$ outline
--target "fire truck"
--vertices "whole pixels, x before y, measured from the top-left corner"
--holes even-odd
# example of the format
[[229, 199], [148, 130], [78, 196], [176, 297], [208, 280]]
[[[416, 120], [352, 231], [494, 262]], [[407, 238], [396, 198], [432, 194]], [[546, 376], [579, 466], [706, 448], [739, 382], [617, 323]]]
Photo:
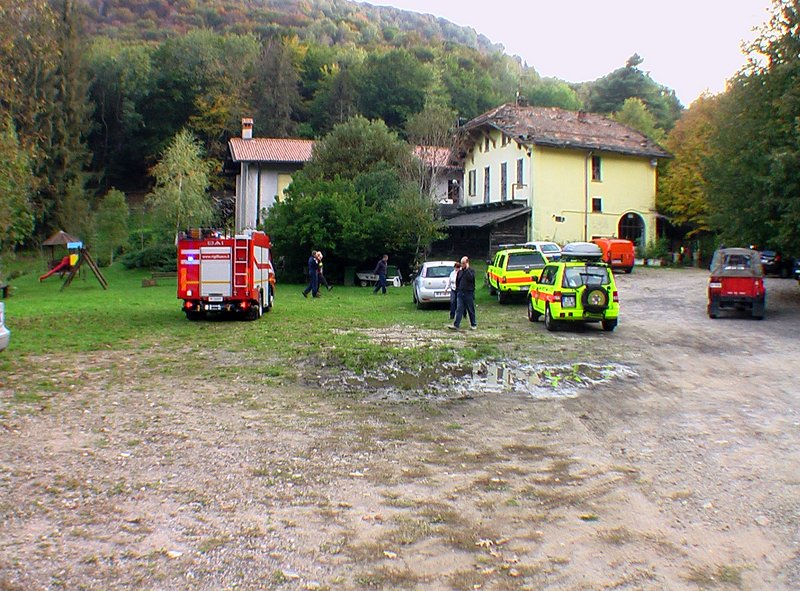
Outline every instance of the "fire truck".
[[210, 313], [232, 313], [249, 320], [256, 320], [273, 307], [275, 274], [271, 256], [271, 243], [268, 235], [261, 231], [247, 230], [229, 237], [218, 231], [194, 230], [180, 237], [178, 244], [178, 299], [183, 300], [183, 310], [189, 320], [198, 320]]

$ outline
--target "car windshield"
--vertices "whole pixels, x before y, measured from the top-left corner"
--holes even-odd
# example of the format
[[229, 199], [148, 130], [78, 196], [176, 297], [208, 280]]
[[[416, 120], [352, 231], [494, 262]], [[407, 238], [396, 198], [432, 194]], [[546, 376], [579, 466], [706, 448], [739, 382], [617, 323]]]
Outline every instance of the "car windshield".
[[425, 277], [430, 278], [448, 278], [453, 269], [453, 266], [430, 266], [426, 268]]
[[587, 265], [585, 266], [574, 266], [565, 268], [564, 275], [562, 282], [562, 287], [569, 288], [577, 288], [584, 285], [609, 285], [609, 279], [608, 268], [588, 265]]
[[730, 255], [726, 255], [723, 264], [724, 270], [745, 270], [750, 268], [750, 257], [739, 254], [734, 254]]
[[539, 252], [531, 251], [532, 252], [518, 253], [513, 253], [509, 255], [507, 270], [517, 270], [534, 267], [538, 268], [546, 266], [545, 260]]
[[540, 245], [540, 247], [541, 252], [550, 253], [556, 253], [560, 252], [560, 248], [557, 245], [553, 244], [544, 244]]

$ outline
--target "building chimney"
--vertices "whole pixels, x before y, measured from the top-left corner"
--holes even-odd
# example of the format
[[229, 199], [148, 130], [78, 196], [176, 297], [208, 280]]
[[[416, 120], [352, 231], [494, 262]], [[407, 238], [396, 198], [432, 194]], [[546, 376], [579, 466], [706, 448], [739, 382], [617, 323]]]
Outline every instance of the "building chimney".
[[253, 118], [242, 118], [242, 130], [241, 135], [242, 139], [252, 139], [253, 122]]

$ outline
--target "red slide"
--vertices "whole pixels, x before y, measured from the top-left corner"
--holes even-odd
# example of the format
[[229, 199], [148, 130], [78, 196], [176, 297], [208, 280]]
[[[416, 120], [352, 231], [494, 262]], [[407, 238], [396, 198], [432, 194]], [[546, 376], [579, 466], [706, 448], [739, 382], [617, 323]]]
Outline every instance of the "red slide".
[[61, 270], [65, 267], [70, 267], [70, 255], [66, 255], [61, 261], [61, 262], [52, 269], [43, 275], [38, 278], [40, 282], [46, 279], [55, 273], [59, 272]]

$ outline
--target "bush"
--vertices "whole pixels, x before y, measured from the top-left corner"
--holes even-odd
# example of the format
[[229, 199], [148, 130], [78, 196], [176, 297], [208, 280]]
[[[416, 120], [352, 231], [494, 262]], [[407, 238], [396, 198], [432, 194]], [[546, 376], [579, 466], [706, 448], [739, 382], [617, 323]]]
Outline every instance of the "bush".
[[128, 269], [140, 268], [155, 271], [177, 271], [177, 249], [175, 245], [171, 244], [161, 244], [147, 247], [140, 250], [127, 253], [120, 258], [120, 262]]

